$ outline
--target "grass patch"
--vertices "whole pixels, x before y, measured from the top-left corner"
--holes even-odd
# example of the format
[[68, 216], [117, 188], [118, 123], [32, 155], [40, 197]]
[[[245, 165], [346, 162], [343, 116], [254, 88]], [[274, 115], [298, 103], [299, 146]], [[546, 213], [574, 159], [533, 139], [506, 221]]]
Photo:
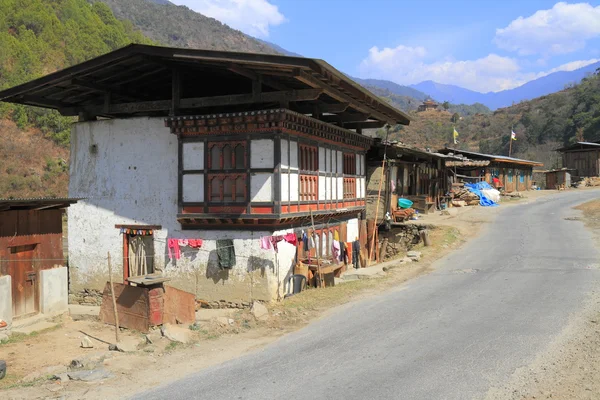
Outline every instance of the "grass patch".
[[34, 331], [29, 334], [26, 334], [18, 332], [13, 332], [6, 340], [0, 341], [0, 345], [5, 345], [17, 343], [21, 342], [29, 338], [34, 338], [40, 335], [54, 331], [58, 330], [58, 329], [62, 328], [63, 324], [57, 324], [56, 326], [45, 329], [38, 331]]

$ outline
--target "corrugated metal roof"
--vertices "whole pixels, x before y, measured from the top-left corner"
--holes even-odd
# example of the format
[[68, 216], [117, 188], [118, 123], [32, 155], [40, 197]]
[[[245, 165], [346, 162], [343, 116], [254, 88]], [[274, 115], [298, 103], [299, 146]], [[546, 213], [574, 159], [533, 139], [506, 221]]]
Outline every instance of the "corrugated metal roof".
[[456, 155], [465, 154], [471, 156], [486, 158], [495, 161], [514, 162], [512, 163], [526, 164], [534, 166], [540, 166], [544, 164], [536, 161], [520, 159], [506, 156], [496, 155], [487, 154], [464, 150], [449, 148], [445, 148], [445, 149], [438, 150], [447, 154], [452, 153]]
[[583, 142], [577, 142], [571, 145], [560, 148], [555, 151], [557, 151], [562, 152], [560, 151], [574, 150], [578, 149], [580, 147], [600, 147], [600, 143], [590, 142], [585, 142], [581, 141]]

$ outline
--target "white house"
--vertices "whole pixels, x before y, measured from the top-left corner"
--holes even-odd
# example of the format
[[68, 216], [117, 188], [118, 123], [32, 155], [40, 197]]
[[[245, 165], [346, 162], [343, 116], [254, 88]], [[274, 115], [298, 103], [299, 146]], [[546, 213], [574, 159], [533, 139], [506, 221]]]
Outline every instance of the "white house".
[[[107, 279], [107, 257], [110, 252], [113, 267], [123, 278], [161, 271], [172, 279], [169, 284], [196, 294], [198, 299], [238, 303], [281, 299], [287, 291], [286, 282], [299, 258], [318, 253], [324, 259], [332, 258], [331, 246], [335, 236], [348, 243], [359, 236], [360, 216], [365, 212], [365, 154], [372, 140], [361, 134], [363, 128], [380, 127], [387, 123], [409, 123], [405, 114], [386, 104], [323, 61], [291, 57], [133, 45], [0, 93], [3, 101], [54, 108], [66, 115], [79, 115], [79, 122], [72, 127], [69, 196], [85, 199], [70, 207], [68, 215], [70, 290], [102, 289]], [[303, 232], [310, 233], [314, 224], [318, 247], [306, 253], [301, 240]], [[261, 238], [293, 234], [277, 243], [278, 251], [261, 248]]]

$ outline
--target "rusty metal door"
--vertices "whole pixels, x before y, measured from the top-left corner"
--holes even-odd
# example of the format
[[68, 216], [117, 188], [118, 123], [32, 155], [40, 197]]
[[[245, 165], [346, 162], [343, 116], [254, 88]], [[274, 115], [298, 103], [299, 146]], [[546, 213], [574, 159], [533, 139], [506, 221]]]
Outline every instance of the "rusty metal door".
[[14, 318], [27, 315], [37, 313], [39, 309], [38, 304], [38, 288], [37, 269], [35, 266], [34, 256], [36, 244], [29, 245], [15, 246], [10, 248], [10, 259], [8, 263], [8, 273], [12, 278], [12, 289], [13, 311]]

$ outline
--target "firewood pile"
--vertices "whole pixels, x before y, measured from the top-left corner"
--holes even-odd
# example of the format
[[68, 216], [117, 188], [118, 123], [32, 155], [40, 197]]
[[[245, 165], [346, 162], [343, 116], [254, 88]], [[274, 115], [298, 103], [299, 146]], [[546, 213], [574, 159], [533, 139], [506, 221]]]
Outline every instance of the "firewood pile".
[[479, 196], [475, 194], [464, 188], [460, 188], [453, 193], [453, 197], [452, 204], [457, 207], [477, 205], [481, 202]]

